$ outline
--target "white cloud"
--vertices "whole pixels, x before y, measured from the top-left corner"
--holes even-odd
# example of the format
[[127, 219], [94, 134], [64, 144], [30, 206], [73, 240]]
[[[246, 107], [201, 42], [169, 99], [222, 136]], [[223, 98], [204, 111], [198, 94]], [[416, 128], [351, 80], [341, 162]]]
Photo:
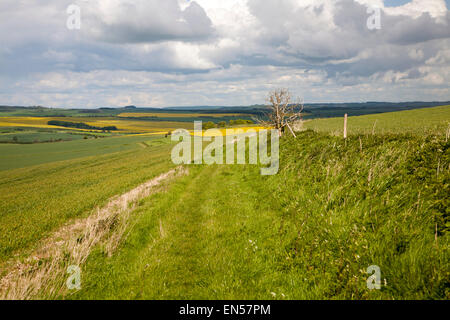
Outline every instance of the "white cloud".
[[[304, 96], [306, 101], [417, 100], [449, 100], [450, 36], [450, 15], [443, 0], [415, 1], [399, 7], [385, 7], [382, 0], [199, 0], [195, 1], [173, 0], [110, 0], [74, 1], [82, 7], [82, 31], [71, 31], [66, 28], [66, 7], [71, 3], [62, 1], [2, 0], [0, 7], [0, 104], [43, 104], [57, 106], [94, 106], [132, 104], [147, 106], [219, 104], [223, 106], [262, 103], [267, 91], [277, 86], [291, 87], [295, 94]], [[367, 30], [367, 5], [382, 7], [382, 30]]]
[[204, 40], [211, 36], [213, 32], [211, 21], [202, 8], [194, 0], [182, 9], [177, 0], [167, 0], [163, 1], [153, 0], [101, 0], [103, 1], [77, 2], [82, 7], [84, 26], [82, 30], [89, 36], [93, 36], [96, 40], [117, 43], [146, 43], [168, 41], [183, 41]]
[[424, 13], [429, 13], [433, 17], [440, 17], [445, 16], [448, 11], [446, 5], [445, 0], [412, 0], [411, 2], [407, 3], [402, 6], [385, 8], [385, 10], [388, 14], [397, 15], [407, 15], [416, 18], [420, 16]]

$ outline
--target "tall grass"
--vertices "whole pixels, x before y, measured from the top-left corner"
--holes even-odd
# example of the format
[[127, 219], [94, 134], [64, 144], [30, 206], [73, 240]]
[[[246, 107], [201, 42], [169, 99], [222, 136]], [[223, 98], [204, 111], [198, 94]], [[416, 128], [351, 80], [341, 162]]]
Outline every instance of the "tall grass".
[[[449, 142], [440, 137], [403, 135], [350, 136], [346, 143], [340, 138], [306, 131], [295, 139], [287, 137], [282, 140], [280, 173], [276, 176], [262, 177], [257, 167], [249, 166], [191, 166], [191, 175], [171, 185], [166, 193], [156, 194], [147, 199], [135, 213], [135, 221], [127, 239], [115, 256], [106, 257], [100, 248], [90, 257], [83, 269], [83, 289], [73, 294], [72, 298], [129, 299], [449, 299], [448, 217], [449, 199]], [[382, 290], [368, 290], [366, 281], [369, 276], [366, 271], [371, 264], [381, 267]]]

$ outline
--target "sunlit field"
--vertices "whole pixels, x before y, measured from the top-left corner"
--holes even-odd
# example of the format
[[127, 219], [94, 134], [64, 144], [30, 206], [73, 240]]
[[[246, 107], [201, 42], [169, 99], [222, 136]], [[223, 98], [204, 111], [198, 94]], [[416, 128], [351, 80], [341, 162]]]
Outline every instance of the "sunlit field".
[[[0, 117], [0, 127], [18, 127], [51, 128], [55, 128], [64, 129], [64, 127], [54, 126], [48, 125], [48, 121], [55, 120], [62, 121], [81, 122], [93, 126], [99, 127], [116, 126], [119, 132], [124, 133], [145, 133], [166, 132], [180, 128], [189, 129], [193, 129], [193, 123], [185, 122], [148, 121], [136, 121], [124, 119], [112, 118], [108, 117], [104, 118], [98, 117], [99, 118], [87, 117]], [[71, 128], [71, 130], [91, 131], [91, 130]]]
[[[438, 135], [445, 134], [450, 125], [450, 106], [443, 106], [430, 108], [368, 115], [351, 117], [348, 123], [348, 130], [349, 134], [383, 134], [387, 133], [423, 135], [438, 134]], [[304, 125], [307, 128], [320, 132], [330, 133], [336, 135], [342, 135], [343, 129], [343, 117], [338, 118], [307, 120]]]
[[[448, 229], [450, 144], [446, 127], [450, 119], [448, 106], [428, 109], [349, 118], [350, 135], [346, 142], [341, 135], [342, 118], [306, 122], [307, 131], [297, 132], [297, 139], [287, 134], [281, 140], [279, 173], [274, 176], [260, 176], [258, 165], [184, 165], [183, 174], [165, 181], [148, 195], [128, 204], [119, 220], [95, 220], [98, 225], [90, 226], [101, 233], [83, 253], [83, 260], [77, 260], [77, 246], [83, 247], [86, 233], [83, 222], [114, 198], [174, 168], [169, 156], [175, 142], [168, 136], [149, 133], [52, 143], [24, 144], [0, 144], [0, 210], [0, 262], [1, 270], [0, 295], [4, 297], [74, 299], [421, 299], [448, 299], [449, 259]], [[41, 254], [42, 249], [65, 229], [72, 230], [60, 241], [76, 241], [77, 245], [55, 260]], [[65, 287], [64, 269], [76, 262], [82, 270], [82, 288], [73, 292]], [[366, 268], [371, 265], [380, 266], [383, 278], [381, 290], [368, 291], [366, 285]], [[53, 260], [61, 264], [53, 278], [38, 271], [50, 267]], [[24, 268], [33, 268], [25, 278], [13, 270], [18, 260]], [[117, 124], [108, 118], [88, 122], [96, 125]], [[263, 127], [240, 126], [242, 130], [259, 130]], [[35, 283], [41, 283], [43, 289], [37, 291]], [[13, 294], [8, 288], [22, 288]], [[34, 119], [27, 119], [28, 123], [40, 124]], [[105, 222], [108, 230], [100, 232]]]

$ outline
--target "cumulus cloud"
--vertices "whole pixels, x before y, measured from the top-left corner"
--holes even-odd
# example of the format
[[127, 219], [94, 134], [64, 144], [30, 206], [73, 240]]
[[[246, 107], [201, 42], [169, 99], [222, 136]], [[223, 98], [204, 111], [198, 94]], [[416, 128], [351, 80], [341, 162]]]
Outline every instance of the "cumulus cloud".
[[85, 15], [86, 23], [84, 30], [87, 35], [91, 35], [97, 40], [118, 43], [146, 43], [168, 41], [184, 41], [205, 40], [213, 36], [213, 30], [211, 21], [201, 6], [194, 1], [189, 4], [186, 8], [182, 9], [176, 0], [167, 0], [163, 1], [155, 0], [103, 0], [101, 1], [93, 1], [83, 6]]
[[434, 18], [439, 17], [445, 15], [448, 9], [446, 5], [445, 1], [437, 0], [425, 0], [427, 1], [419, 0], [413, 0], [401, 6], [395, 7], [391, 7], [385, 8], [389, 14], [398, 15], [403, 15], [410, 16], [416, 18], [420, 16], [424, 13], [428, 13], [430, 15]]
[[[0, 9], [0, 104], [44, 104], [58, 106], [90, 106], [132, 104], [148, 106], [216, 104], [223, 105], [242, 105], [262, 102], [267, 91], [277, 86], [286, 86], [307, 101], [422, 100], [450, 100], [450, 63], [450, 15], [444, 0], [414, 0], [402, 6], [387, 6], [390, 0], [198, 0], [194, 1], [176, 0], [110, 0], [74, 1], [81, 9], [82, 27], [79, 31], [66, 29], [67, 7], [71, 1], [51, 0], [1, 0]], [[381, 29], [371, 30], [367, 27], [368, 7], [380, 7]]]

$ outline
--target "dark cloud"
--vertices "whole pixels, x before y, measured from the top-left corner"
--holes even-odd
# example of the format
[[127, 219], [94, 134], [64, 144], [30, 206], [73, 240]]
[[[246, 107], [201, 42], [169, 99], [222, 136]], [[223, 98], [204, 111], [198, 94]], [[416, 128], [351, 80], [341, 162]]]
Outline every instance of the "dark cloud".
[[[363, 76], [367, 77], [379, 72], [390, 71], [404, 71], [423, 65], [425, 60], [434, 56], [441, 50], [447, 48], [450, 37], [450, 16], [448, 12], [442, 17], [434, 18], [428, 13], [424, 13], [417, 18], [406, 15], [389, 15], [386, 11], [381, 11], [381, 30], [368, 30], [367, 21], [370, 15], [367, 11], [367, 6], [352, 0], [340, 0], [335, 3], [332, 24], [328, 23], [323, 19], [324, 11], [324, 4], [294, 8], [291, 1], [281, 1], [276, 3], [260, 0], [250, 0], [249, 4], [252, 13], [259, 20], [262, 27], [261, 38], [255, 40], [260, 43], [261, 48], [268, 47], [275, 48], [276, 53], [259, 61], [273, 61], [272, 65], [287, 65], [325, 70], [332, 77], [339, 75], [353, 77]], [[424, 55], [420, 60], [407, 54], [414, 49], [422, 51]], [[273, 40], [275, 34], [277, 41]]]
[[450, 38], [450, 15], [447, 10], [447, 14], [439, 20], [435, 18], [431, 17], [429, 13], [423, 13], [419, 18], [413, 18], [406, 16], [391, 16], [385, 15], [385, 26], [389, 31], [386, 38], [389, 43], [394, 44], [399, 44], [404, 45], [413, 44], [430, 41], [429, 40]]
[[124, 1], [110, 7], [108, 7], [108, 11], [103, 13], [97, 8], [94, 10], [89, 10], [88, 25], [85, 29], [88, 34], [92, 34], [97, 40], [121, 44], [130, 43], [148, 43], [168, 41], [186, 41], [188, 42], [205, 40], [212, 37], [214, 33], [211, 21], [203, 9], [195, 2], [191, 2], [187, 8], [182, 10], [176, 0], [167, 0], [163, 1], [155, 0]]

